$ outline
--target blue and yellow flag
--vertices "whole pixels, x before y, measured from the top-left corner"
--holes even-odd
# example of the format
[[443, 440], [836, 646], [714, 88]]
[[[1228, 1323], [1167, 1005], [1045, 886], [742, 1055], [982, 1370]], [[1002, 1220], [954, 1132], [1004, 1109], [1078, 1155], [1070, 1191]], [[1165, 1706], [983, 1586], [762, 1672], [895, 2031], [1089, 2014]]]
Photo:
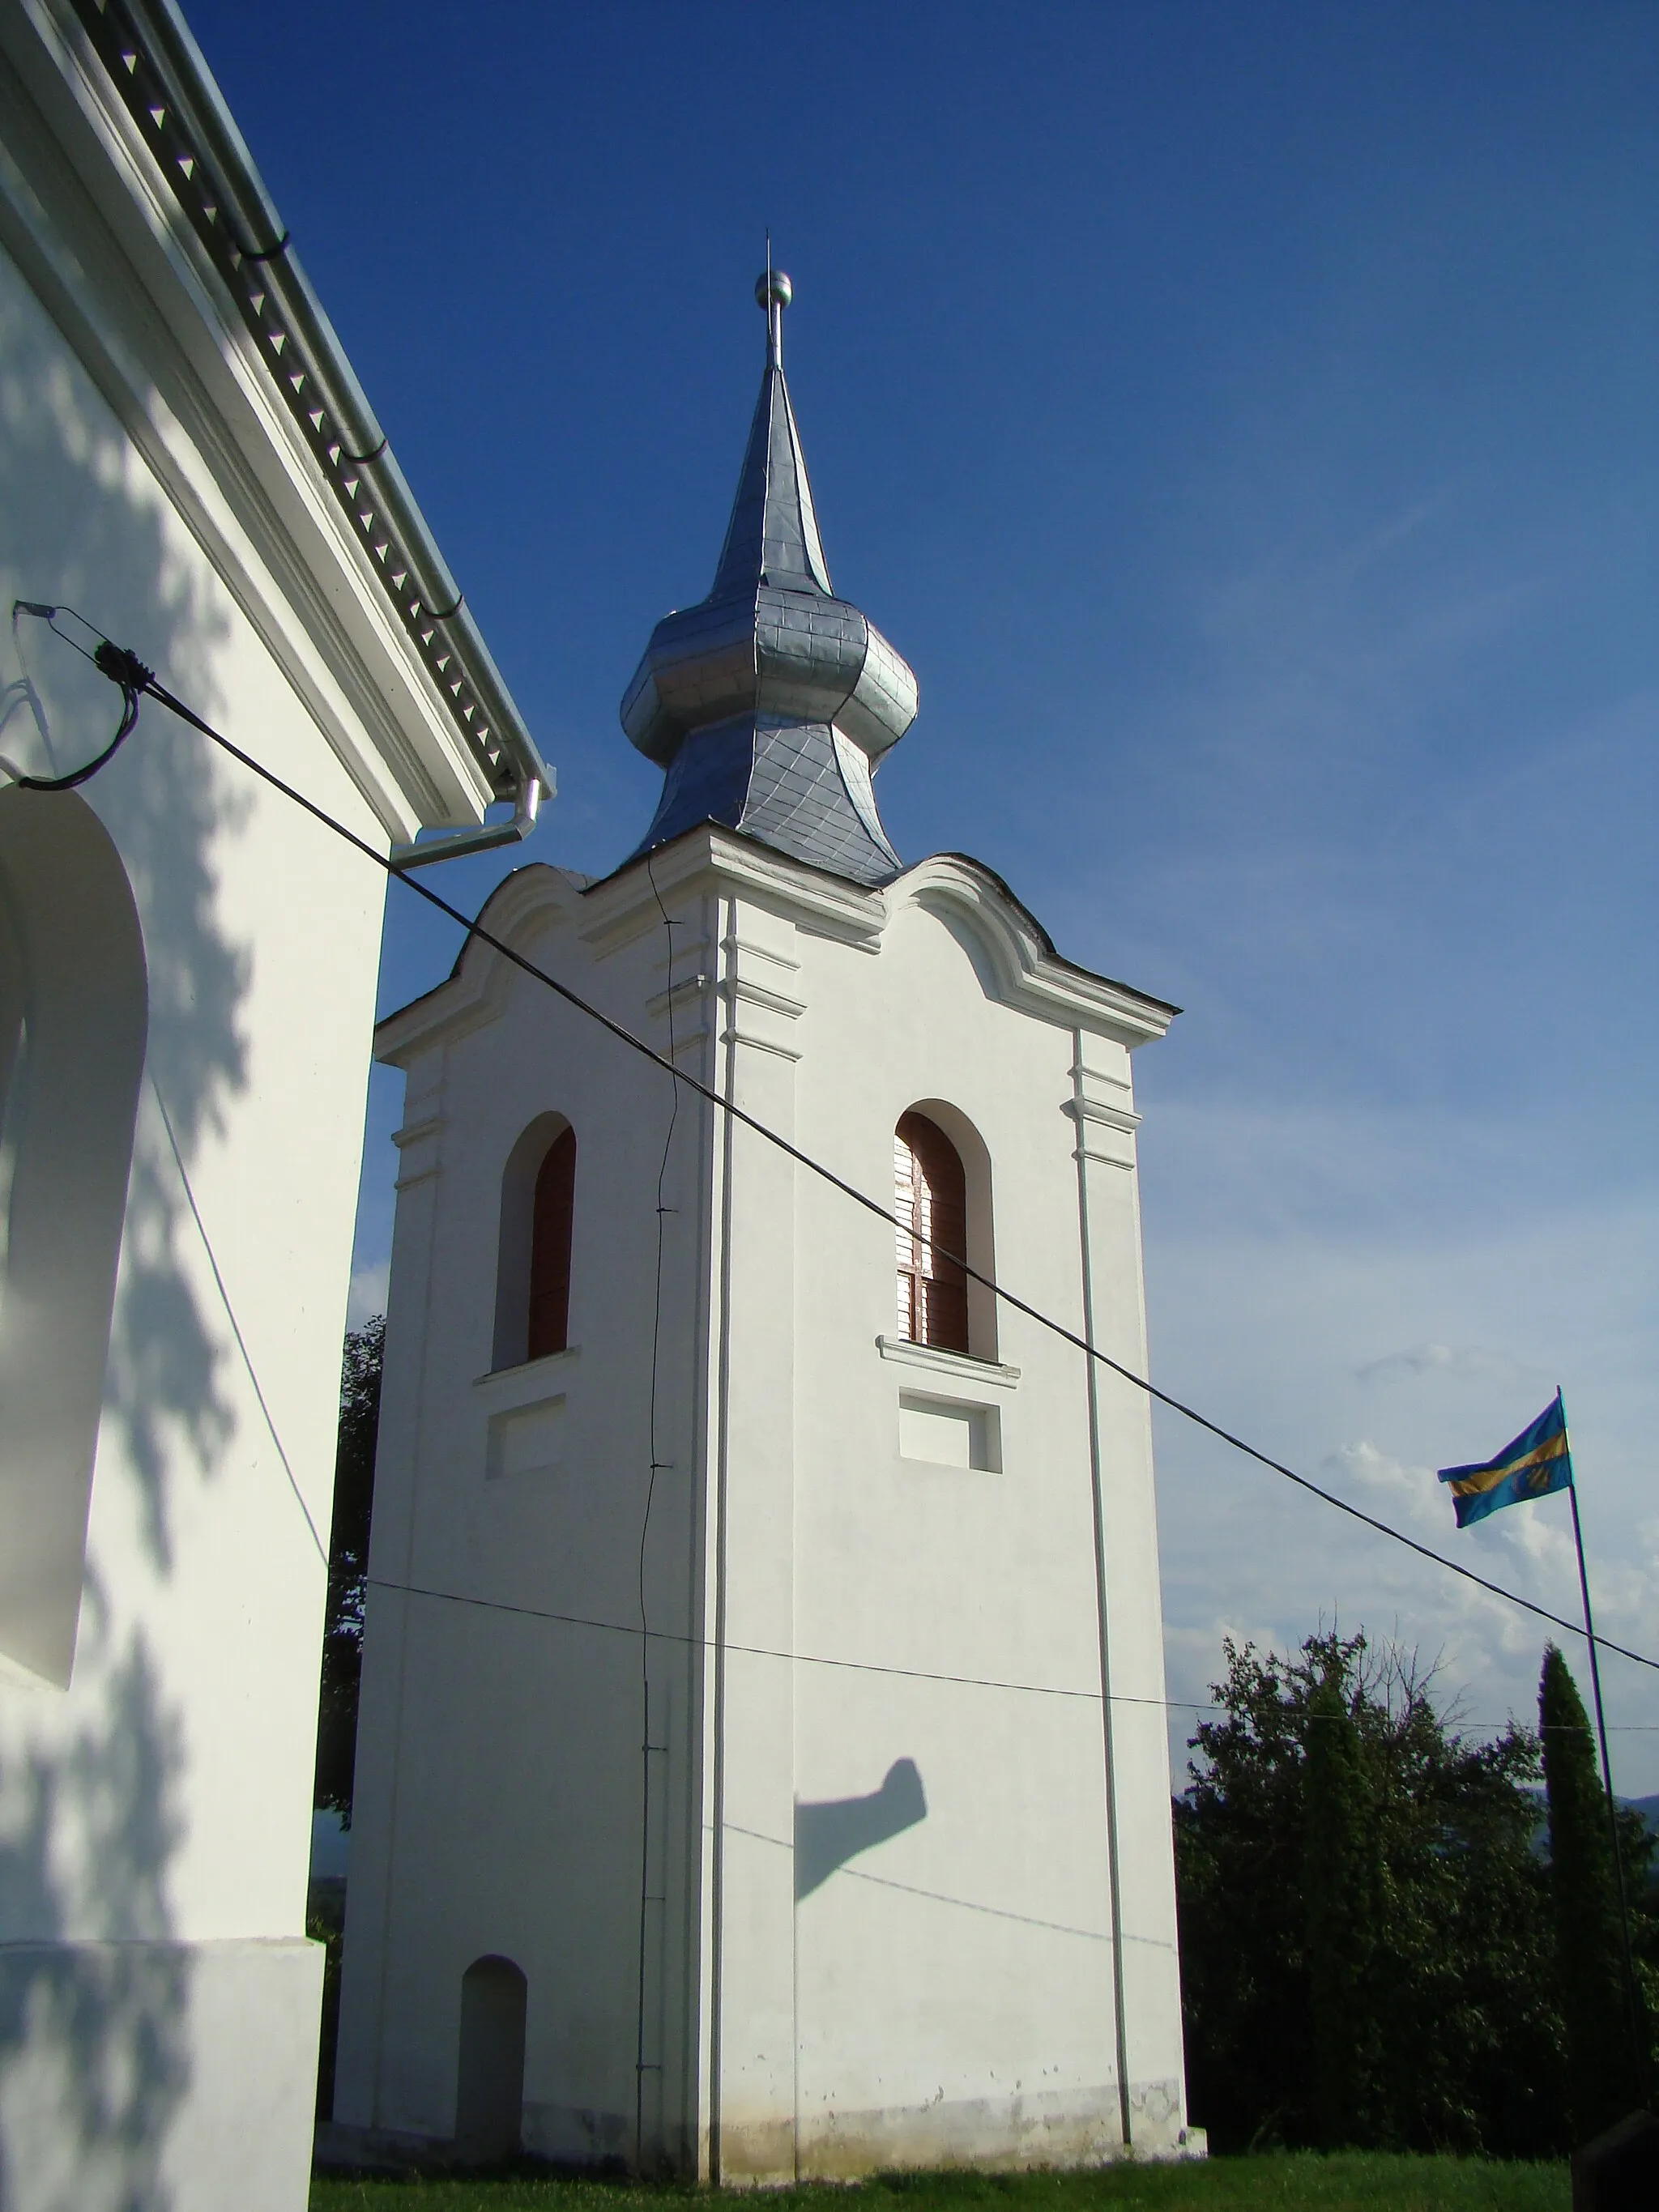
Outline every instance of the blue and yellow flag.
[[1458, 1528], [1463, 1528], [1510, 1504], [1553, 1493], [1571, 1486], [1573, 1480], [1563, 1401], [1559, 1390], [1551, 1406], [1490, 1462], [1439, 1469], [1438, 1480], [1451, 1485]]

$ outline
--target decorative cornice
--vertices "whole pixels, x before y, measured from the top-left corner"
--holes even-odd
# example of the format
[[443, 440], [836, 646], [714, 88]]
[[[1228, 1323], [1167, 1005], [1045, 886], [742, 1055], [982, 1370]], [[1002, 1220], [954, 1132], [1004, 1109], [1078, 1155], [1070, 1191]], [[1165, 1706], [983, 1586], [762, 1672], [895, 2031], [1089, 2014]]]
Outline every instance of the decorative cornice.
[[446, 1121], [441, 1112], [429, 1112], [406, 1121], [392, 1137], [400, 1156], [394, 1188], [402, 1190], [437, 1173], [441, 1166], [441, 1134]]
[[966, 933], [985, 959], [975, 963], [989, 994], [1037, 1019], [1107, 1036], [1129, 1048], [1163, 1037], [1180, 1009], [1060, 959], [1046, 932], [993, 870], [964, 855], [943, 854], [915, 866], [888, 887], [884, 895], [892, 911], [904, 902], [917, 904]]
[[1120, 1131], [1132, 1133], [1139, 1125], [1141, 1118], [1139, 1115], [1104, 1102], [1079, 1097], [1068, 1103], [1066, 1110], [1081, 1121], [1097, 1122]]
[[591, 885], [582, 895], [586, 915], [581, 935], [602, 957], [661, 922], [656, 899], [699, 890], [717, 894], [744, 893], [813, 934], [828, 936], [874, 953], [887, 915], [883, 896], [716, 826], [704, 823], [637, 860]]
[[[374, 1030], [374, 1057], [384, 1064], [407, 1066], [414, 1059], [495, 1020], [505, 1008], [509, 985], [517, 970], [480, 941], [470, 938], [464, 945], [448, 978], [380, 1021]], [[522, 948], [546, 929], [579, 918], [582, 887], [588, 879], [543, 863], [530, 863], [510, 872], [489, 896], [477, 918], [503, 941]]]
[[306, 455], [315, 482], [346, 525], [341, 547], [388, 613], [437, 713], [454, 734], [490, 799], [515, 797], [530, 781], [551, 792], [552, 781], [459, 595], [323, 312], [302, 272], [215, 83], [176, 9], [163, 0], [38, 0], [32, 14], [76, 52], [74, 66], [118, 133], [147, 168], [171, 213], [173, 242], [191, 248], [196, 283], [205, 287]]
[[[537, 863], [509, 875], [487, 901], [479, 920], [504, 941], [521, 945], [551, 927], [570, 926], [601, 962], [662, 924], [662, 908], [712, 894], [745, 899], [792, 922], [800, 931], [878, 955], [888, 925], [907, 904], [920, 907], [967, 939], [987, 994], [1043, 1023], [1098, 1035], [1129, 1048], [1164, 1036], [1178, 1009], [1061, 960], [1042, 927], [992, 872], [963, 855], [943, 855], [921, 863], [882, 890], [866, 890], [711, 825], [703, 825], [597, 883]], [[465, 946], [448, 981], [381, 1022], [375, 1036], [376, 1057], [396, 1065], [494, 1018], [505, 1002], [508, 966], [476, 939]], [[801, 1004], [775, 976], [743, 976], [742, 997], [750, 987], [778, 994], [777, 1012], [788, 1015]]]
[[1134, 1134], [1141, 1120], [1130, 1103], [1133, 1094], [1128, 1083], [1103, 1070], [1090, 1067], [1079, 1058], [1073, 1066], [1073, 1096], [1063, 1109], [1077, 1125], [1075, 1157], [1133, 1171], [1136, 1164]]

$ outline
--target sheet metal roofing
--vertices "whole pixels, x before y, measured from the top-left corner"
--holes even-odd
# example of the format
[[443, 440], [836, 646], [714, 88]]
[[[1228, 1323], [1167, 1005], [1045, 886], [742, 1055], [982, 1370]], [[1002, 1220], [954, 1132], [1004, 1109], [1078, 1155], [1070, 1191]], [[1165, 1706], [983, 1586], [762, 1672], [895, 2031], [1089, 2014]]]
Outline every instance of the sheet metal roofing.
[[768, 270], [756, 288], [768, 318], [767, 363], [714, 585], [703, 600], [658, 623], [621, 706], [621, 720], [631, 742], [666, 771], [661, 801], [637, 853], [644, 853], [706, 820], [740, 830], [781, 852], [866, 884], [887, 883], [902, 866], [882, 827], [872, 790], [871, 773], [914, 721], [919, 698], [915, 674], [859, 609], [833, 594], [799, 438], [781, 362], [781, 319], [792, 292], [787, 277]]

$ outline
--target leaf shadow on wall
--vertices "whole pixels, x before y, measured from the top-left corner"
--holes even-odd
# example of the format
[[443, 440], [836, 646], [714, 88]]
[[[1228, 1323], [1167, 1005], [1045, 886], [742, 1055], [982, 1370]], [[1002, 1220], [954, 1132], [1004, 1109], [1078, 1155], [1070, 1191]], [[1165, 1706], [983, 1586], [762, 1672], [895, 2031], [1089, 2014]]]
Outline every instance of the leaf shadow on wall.
[[878, 1790], [866, 1796], [840, 1800], [796, 1803], [794, 1810], [794, 1893], [797, 1902], [811, 1893], [851, 1858], [920, 1823], [927, 1817], [927, 1807], [922, 1781], [915, 1763], [907, 1756], [892, 1763]]
[[[252, 947], [231, 941], [220, 913], [220, 881], [249, 815], [246, 795], [193, 733], [149, 703], [122, 752], [80, 792], [116, 840], [141, 916], [148, 981], [147, 1091], [162, 1099], [180, 1151], [177, 1159], [148, 1098], [140, 1105], [106, 1388], [106, 1421], [116, 1420], [137, 1486], [144, 1547], [161, 1573], [172, 1567], [174, 1501], [167, 1495], [186, 1453], [210, 1480], [224, 1464], [236, 1431], [222, 1316], [204, 1311], [193, 1277], [195, 1229], [179, 1170], [225, 1127], [228, 1108], [247, 1085], [248, 1046], [240, 1016], [252, 969]], [[18, 598], [73, 607], [161, 671], [166, 682], [211, 720], [223, 708], [213, 671], [229, 630], [163, 520], [163, 500], [91, 386], [65, 372], [62, 350], [40, 308], [9, 270], [0, 286], [0, 618]], [[40, 623], [0, 626], [9, 705], [20, 690], [27, 712], [8, 715], [3, 749], [27, 773], [60, 773], [91, 757], [106, 743], [120, 707], [114, 687]]]
[[[98, 1514], [105, 1555], [88, 1558], [70, 1690], [7, 1691], [0, 1754], [0, 2083], [15, 2132], [0, 2144], [0, 2204], [45, 2170], [86, 2212], [171, 2206], [170, 2138], [191, 2084], [193, 1964], [178, 1873], [190, 1815], [185, 1785], [191, 1718], [174, 1654], [145, 1631], [151, 1590], [174, 1575], [179, 1525], [252, 1446], [236, 1395], [235, 1341], [203, 1270], [182, 1171], [222, 1129], [249, 1077], [243, 1012], [252, 955], [226, 925], [220, 891], [249, 809], [200, 741], [149, 707], [125, 750], [81, 794], [116, 839], [142, 918], [149, 1001], [145, 1087], [133, 1157], [107, 1370], [98, 1475], [115, 1510]], [[6, 619], [15, 598], [80, 607], [211, 718], [222, 709], [213, 672], [229, 632], [167, 517], [163, 499], [9, 262], [0, 258], [0, 747], [27, 772], [62, 772], [106, 743], [120, 705], [113, 688], [35, 623], [20, 626], [21, 663]], [[222, 1654], [227, 1671], [247, 1665], [246, 1643]]]
[[[167, 2212], [174, 2199], [164, 2171], [170, 2126], [191, 2077], [186, 2031], [193, 1967], [189, 1947], [173, 1939], [167, 1876], [184, 1830], [175, 1787], [183, 1757], [181, 1718], [167, 1710], [143, 1638], [134, 1635], [119, 1654], [101, 1654], [102, 1692], [71, 1738], [9, 1759], [0, 1782], [8, 1830], [0, 1844], [0, 1923], [7, 1929], [7, 1970], [0, 1978], [0, 2078], [5, 2084], [11, 2134], [0, 2146], [0, 2202], [10, 2205], [23, 2178], [55, 2171], [82, 2191], [82, 2205]], [[64, 1837], [75, 1837], [79, 1869], [61, 1869]], [[88, 1936], [118, 1929], [127, 1940], [88, 1942]]]

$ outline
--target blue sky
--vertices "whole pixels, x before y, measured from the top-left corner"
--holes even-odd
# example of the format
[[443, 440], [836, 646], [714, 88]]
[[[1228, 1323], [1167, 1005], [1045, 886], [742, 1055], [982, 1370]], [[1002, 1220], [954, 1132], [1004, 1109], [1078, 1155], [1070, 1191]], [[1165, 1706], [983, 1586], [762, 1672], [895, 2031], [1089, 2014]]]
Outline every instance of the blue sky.
[[[288, 3], [278, 13], [196, 0], [189, 16], [430, 522], [562, 786], [529, 855], [602, 872], [641, 834], [659, 781], [622, 738], [615, 708], [653, 622], [710, 579], [760, 368], [762, 323], [749, 295], [768, 224], [797, 289], [785, 349], [832, 573], [917, 669], [923, 711], [878, 786], [899, 851], [969, 850], [1002, 872], [1071, 955], [1185, 1006], [1170, 1039], [1138, 1060], [1148, 1287], [1157, 1378], [1364, 1504], [1571, 1613], [1565, 1500], [1515, 1510], [1455, 1538], [1432, 1467], [1491, 1453], [1565, 1384], [1607, 1631], [1659, 1650], [1659, 1168], [1655, 1167], [1659, 494], [1659, 13], [1648, 5], [1262, 5], [682, 7]], [[1285, 1642], [1332, 1614], [1438, 1653], [1473, 1723], [1532, 1708], [1539, 1632], [1168, 1421], [1158, 1434], [1171, 1697], [1202, 1698], [1225, 1632]], [[375, 1078], [366, 1154], [358, 1297], [370, 1297], [388, 1244], [395, 1080]], [[1659, 1682], [1616, 1662], [1608, 1679], [1622, 1785], [1659, 1789]], [[382, 999], [396, 1005], [447, 969], [453, 945], [404, 897], [390, 908]], [[477, 862], [446, 871], [447, 894], [476, 902], [500, 870]]]

